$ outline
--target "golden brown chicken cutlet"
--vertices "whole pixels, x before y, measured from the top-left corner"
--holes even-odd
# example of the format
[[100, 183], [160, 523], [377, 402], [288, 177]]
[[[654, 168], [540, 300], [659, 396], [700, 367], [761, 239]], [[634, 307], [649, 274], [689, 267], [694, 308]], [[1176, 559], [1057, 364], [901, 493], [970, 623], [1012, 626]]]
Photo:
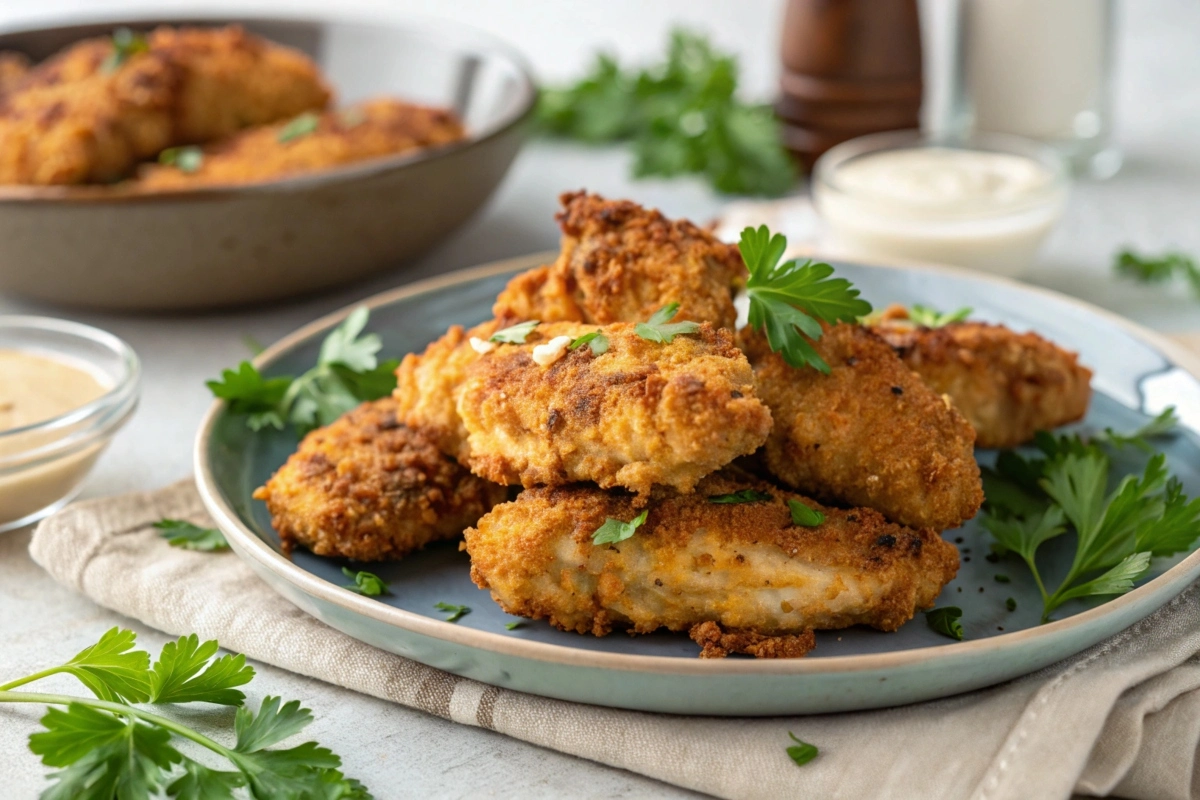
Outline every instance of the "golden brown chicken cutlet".
[[[473, 580], [509, 613], [546, 620], [560, 629], [603, 636], [618, 626], [643, 634], [661, 628], [690, 632], [716, 656], [731, 651], [767, 655], [802, 655], [812, 644], [811, 631], [863, 624], [887, 631], [896, 630], [922, 608], [929, 607], [958, 569], [958, 551], [930, 529], [915, 530], [891, 523], [873, 509], [832, 509], [731, 468], [706, 477], [691, 495], [655, 489], [644, 523], [627, 539], [613, 544], [593, 545], [593, 534], [610, 519], [628, 522], [639, 514], [631, 496], [584, 486], [526, 489], [515, 501], [499, 505], [464, 534]], [[788, 500], [798, 501], [824, 514], [824, 521], [812, 528], [794, 524]], [[714, 503], [712, 498], [752, 489], [770, 498], [742, 503]]]
[[13, 51], [0, 51], [0, 95], [15, 87], [28, 72], [30, 68], [30, 61], [24, 54]]
[[573, 321], [597, 324], [644, 321], [665, 304], [680, 303], [679, 318], [733, 329], [737, 315], [731, 298], [737, 286], [745, 282], [746, 270], [736, 247], [722, 242], [686, 220], [670, 220], [657, 211], [626, 200], [608, 200], [594, 194], [577, 192], [561, 195], [563, 208], [557, 217], [563, 233], [560, 257], [552, 264], [517, 275], [497, 299], [494, 309], [495, 317], [510, 316], [520, 320]]
[[1017, 333], [1004, 326], [977, 322], [957, 322], [933, 329], [912, 324], [898, 312], [890, 309], [881, 321], [871, 326], [934, 391], [947, 395], [975, 429], [978, 446], [988, 448], [1012, 448], [1029, 441], [1037, 430], [1047, 430], [1082, 419], [1089, 407], [1091, 370], [1078, 363], [1078, 356], [1031, 332]]
[[363, 561], [396, 559], [431, 542], [455, 537], [506, 496], [505, 489], [474, 476], [439, 451], [420, 431], [403, 425], [397, 421], [395, 400], [387, 398], [363, 404], [328, 426], [308, 433], [297, 450], [271, 479], [254, 493], [254, 498], [265, 501], [286, 552], [299, 545], [319, 555], [351, 558]]
[[110, 182], [127, 176], [137, 162], [153, 157], [167, 147], [212, 141], [247, 127], [289, 118], [307, 110], [323, 110], [331, 95], [312, 61], [300, 53], [253, 36], [236, 26], [221, 28], [158, 28], [142, 38], [135, 36], [118, 51], [111, 37], [81, 41], [17, 78], [0, 99], [0, 184], [73, 184]]
[[963, 415], [913, 373], [884, 341], [861, 325], [841, 324], [829, 326], [814, 348], [832, 369], [828, 376], [813, 368], [794, 369], [770, 349], [765, 337], [746, 328], [739, 335], [739, 341], [754, 367], [759, 395], [770, 408], [776, 424], [765, 446], [764, 458], [769, 471], [782, 482], [826, 502], [877, 509], [891, 520], [911, 527], [944, 530], [956, 527], [976, 514], [983, 499], [980, 472], [973, 454], [975, 433]]
[[[757, 450], [771, 429], [771, 413], [755, 394], [753, 373], [744, 355], [734, 346], [732, 333], [703, 323], [695, 334], [676, 336], [671, 343], [652, 342], [636, 333], [634, 324], [618, 323], [600, 328], [574, 323], [550, 323], [537, 326], [523, 344], [502, 344], [467, 367], [458, 396], [458, 410], [468, 436], [458, 460], [478, 475], [500, 484], [552, 485], [591, 480], [606, 488], [623, 487], [643, 495], [659, 483], [688, 492], [700, 478], [739, 457]], [[567, 342], [598, 329], [606, 338], [607, 349], [598, 354], [588, 345], [564, 351]], [[541, 346], [550, 347], [560, 344], [561, 357], [546, 365], [537, 361]]]
[[173, 165], [148, 165], [142, 169], [134, 189], [152, 190], [246, 183], [312, 172], [330, 167], [452, 143], [463, 138], [466, 133], [459, 119], [449, 110], [422, 106], [391, 99], [380, 99], [345, 109], [316, 115], [312, 112], [288, 122], [246, 130], [204, 148], [198, 165], [185, 170], [178, 161]]

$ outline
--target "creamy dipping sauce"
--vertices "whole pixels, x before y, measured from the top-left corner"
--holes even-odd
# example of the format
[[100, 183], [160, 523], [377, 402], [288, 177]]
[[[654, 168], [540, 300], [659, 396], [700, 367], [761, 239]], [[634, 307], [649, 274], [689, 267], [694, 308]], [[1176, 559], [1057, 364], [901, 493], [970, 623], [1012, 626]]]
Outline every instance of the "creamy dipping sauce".
[[65, 361], [29, 352], [0, 349], [0, 526], [24, 518], [68, 495], [78, 486], [103, 448], [103, 443], [93, 444], [51, 459], [29, 464], [20, 463], [21, 456], [55, 443], [75, 431], [69, 424], [58, 430], [33, 430], [16, 433], [15, 429], [44, 422], [79, 408], [101, 397], [110, 389], [84, 366], [75, 366]]
[[1017, 276], [1028, 267], [1038, 246], [1061, 215], [1065, 202], [1065, 189], [1051, 170], [1031, 157], [1009, 153], [927, 146], [917, 146], [866, 153], [835, 166], [827, 184], [818, 181], [813, 188], [816, 206], [832, 235], [837, 251], [851, 257], [872, 258], [898, 257], [967, 266]]

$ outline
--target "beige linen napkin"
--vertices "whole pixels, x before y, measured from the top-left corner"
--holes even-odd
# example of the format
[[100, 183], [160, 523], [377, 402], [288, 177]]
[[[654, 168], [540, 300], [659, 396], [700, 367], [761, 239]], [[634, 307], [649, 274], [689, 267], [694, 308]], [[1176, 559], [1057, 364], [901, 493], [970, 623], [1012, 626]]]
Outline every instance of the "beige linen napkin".
[[[248, 657], [463, 723], [498, 731], [522, 740], [726, 798], [1061, 798], [1074, 792], [1162, 800], [1200, 798], [1200, 775], [1195, 767], [1200, 731], [1200, 590], [1196, 585], [1146, 620], [1077, 657], [1012, 683], [946, 700], [880, 711], [836, 715], [759, 719], [694, 718], [616, 710], [542, 698], [484, 685], [372, 648], [322, 624], [278, 596], [231, 553], [209, 554], [170, 548], [150, 526], [163, 516], [210, 524], [194, 487], [188, 481], [157, 491], [79, 503], [40, 523], [31, 544], [31, 556], [57, 580], [103, 606], [171, 634], [196, 632]], [[797, 768], [785, 754], [788, 730], [821, 747], [818, 759]]]

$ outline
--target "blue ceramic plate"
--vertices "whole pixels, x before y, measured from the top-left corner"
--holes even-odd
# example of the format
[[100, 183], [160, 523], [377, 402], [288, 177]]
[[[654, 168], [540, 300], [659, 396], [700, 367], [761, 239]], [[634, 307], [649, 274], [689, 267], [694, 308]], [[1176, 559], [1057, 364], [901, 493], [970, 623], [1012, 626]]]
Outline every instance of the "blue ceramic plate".
[[[962, 607], [966, 641], [953, 642], [929, 630], [921, 615], [895, 633], [856, 629], [818, 633], [816, 651], [802, 660], [697, 659], [697, 647], [683, 634], [593, 637], [557, 631], [544, 622], [527, 622], [510, 633], [504, 624], [514, 621], [468, 579], [468, 558], [451, 543], [438, 544], [398, 562], [370, 568], [390, 582], [393, 594], [376, 600], [343, 589], [342, 562], [298, 552], [291, 561], [283, 556], [264, 505], [250, 497], [297, 446], [292, 432], [252, 431], [217, 402], [206, 416], [197, 437], [195, 456], [198, 485], [207, 506], [236, 551], [270, 585], [306, 612], [364, 642], [451, 672], [507, 688], [586, 703], [687, 714], [754, 715], [837, 712], [902, 704], [950, 695], [1018, 677], [1076, 653], [1136, 622], [1172, 598], [1200, 575], [1200, 553], [1156, 562], [1150, 575], [1135, 591], [1107, 603], [1064, 606], [1057, 621], [1039, 625], [1040, 599], [1027, 571], [1019, 563], [987, 562], [989, 536], [975, 521], [945, 534], [962, 552], [962, 568], [937, 603]], [[835, 264], [876, 305], [919, 302], [945, 309], [972, 306], [978, 318], [1036, 331], [1081, 354], [1081, 360], [1095, 370], [1095, 399], [1083, 428], [1132, 428], [1168, 405], [1176, 405], [1187, 429], [1164, 444], [1172, 469], [1192, 495], [1200, 491], [1200, 369], [1197, 359], [1153, 334], [1112, 315], [1063, 296], [1000, 279], [949, 269]], [[553, 258], [544, 254], [454, 274], [373, 297], [370, 328], [382, 336], [385, 354], [397, 356], [421, 349], [453, 323], [472, 324], [487, 319], [492, 301], [511, 273]], [[348, 310], [318, 320], [275, 345], [256, 360], [265, 373], [299, 374], [315, 363], [321, 340]], [[453, 625], [434, 606], [439, 602], [468, 605], [472, 611]], [[1009, 585], [994, 581], [997, 572], [1012, 576]], [[995, 454], [983, 451], [978, 458], [986, 464]], [[1050, 558], [1070, 558], [1048, 547]], [[1006, 609], [1009, 597], [1016, 599], [1016, 611]], [[1141, 470], [1135, 454], [1127, 467]]]

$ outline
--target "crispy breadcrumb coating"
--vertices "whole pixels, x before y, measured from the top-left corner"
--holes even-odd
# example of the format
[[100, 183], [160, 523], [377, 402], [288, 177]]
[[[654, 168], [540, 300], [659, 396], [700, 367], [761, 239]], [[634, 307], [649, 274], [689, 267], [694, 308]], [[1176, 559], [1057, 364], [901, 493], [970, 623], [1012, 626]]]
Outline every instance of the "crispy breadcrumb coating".
[[0, 94], [7, 92], [15, 86], [28, 72], [30, 68], [30, 61], [24, 54], [14, 51], [0, 51]]
[[825, 334], [813, 346], [833, 370], [828, 376], [812, 368], [794, 369], [770, 349], [764, 336], [745, 328], [738, 339], [753, 365], [760, 395], [771, 409], [776, 423], [765, 448], [765, 462], [773, 475], [786, 484], [827, 502], [878, 509], [889, 519], [908, 526], [943, 530], [956, 527], [976, 514], [983, 499], [980, 472], [973, 455], [974, 431], [964, 417], [906, 366], [884, 341], [860, 325], [825, 326]]
[[475, 477], [440, 452], [419, 430], [406, 427], [397, 422], [395, 400], [388, 398], [364, 404], [328, 426], [307, 434], [298, 449], [264, 486], [255, 491], [254, 498], [265, 501], [286, 553], [298, 544], [319, 555], [351, 558], [363, 561], [397, 559], [433, 541], [454, 538], [507, 495], [505, 489]]
[[952, 323], [935, 329], [912, 325], [891, 309], [872, 329], [894, 348], [902, 360], [938, 393], [946, 394], [974, 427], [978, 446], [989, 448], [1012, 448], [1029, 441], [1037, 430], [1048, 430], [1083, 418], [1089, 406], [1091, 370], [1079, 364], [1077, 354], [1066, 350], [1032, 332], [1017, 333], [1004, 326], [977, 322]]
[[342, 110], [325, 112], [319, 116], [312, 131], [292, 138], [283, 136], [290, 122], [249, 129], [204, 148], [199, 169], [187, 173], [174, 165], [146, 165], [133, 188], [148, 190], [184, 188], [206, 185], [231, 185], [265, 180], [316, 171], [330, 167], [447, 144], [462, 139], [466, 133], [455, 113], [445, 109], [426, 107], [391, 99], [379, 99]]
[[[721, 650], [767, 655], [803, 655], [810, 631], [864, 624], [886, 631], [896, 630], [922, 608], [929, 607], [958, 570], [958, 550], [931, 530], [914, 530], [891, 523], [875, 510], [827, 508], [733, 468], [706, 477], [690, 495], [659, 488], [652, 497], [645, 522], [626, 540], [609, 545], [592, 544], [593, 533], [609, 518], [628, 522], [639, 513], [631, 496], [584, 486], [526, 489], [515, 501], [499, 505], [464, 534], [474, 580], [509, 613], [548, 621], [559, 629], [604, 636], [617, 626], [645, 634], [660, 628], [688, 631], [714, 656]], [[793, 522], [787, 500], [798, 500], [826, 516], [817, 527], [801, 527]], [[771, 495], [771, 500], [736, 504], [715, 504], [708, 498], [750, 488]], [[783, 636], [800, 637], [790, 641], [767, 641]], [[715, 622], [723, 631], [702, 624]]]
[[211, 141], [250, 126], [270, 123], [305, 111], [323, 109], [331, 96], [312, 61], [300, 53], [248, 34], [237, 25], [223, 28], [157, 28], [146, 37], [146, 50], [131, 53], [116, 68], [110, 67], [114, 46], [109, 37], [81, 41], [18, 78], [0, 100], [0, 184], [70, 184], [110, 182], [127, 176], [138, 161], [153, 157], [166, 147]]
[[[502, 344], [470, 365], [458, 397], [458, 410], [469, 437], [458, 459], [478, 475], [500, 484], [555, 485], [577, 481], [594, 481], [604, 488], [623, 487], [644, 495], [657, 483], [688, 492], [701, 477], [760, 447], [771, 428], [771, 413], [755, 395], [753, 372], [744, 355], [734, 346], [732, 332], [703, 324], [695, 334], [677, 336], [667, 345], [639, 337], [632, 324], [618, 323], [600, 328], [572, 323], [551, 323], [538, 326], [522, 345]], [[567, 352], [546, 367], [534, 361], [535, 348], [558, 337], [574, 338], [598, 329], [607, 337], [607, 351], [597, 356], [588, 345]]]
[[496, 300], [494, 316], [510, 316], [520, 320], [571, 321], [601, 324], [644, 321], [668, 302], [680, 303], [678, 319], [712, 323], [713, 327], [733, 329], [737, 315], [731, 298], [736, 287], [744, 282], [747, 273], [738, 250], [685, 220], [669, 220], [659, 212], [625, 200], [607, 200], [597, 195], [578, 192], [561, 195], [563, 210], [557, 215], [563, 234], [560, 256], [553, 264], [515, 276]]

